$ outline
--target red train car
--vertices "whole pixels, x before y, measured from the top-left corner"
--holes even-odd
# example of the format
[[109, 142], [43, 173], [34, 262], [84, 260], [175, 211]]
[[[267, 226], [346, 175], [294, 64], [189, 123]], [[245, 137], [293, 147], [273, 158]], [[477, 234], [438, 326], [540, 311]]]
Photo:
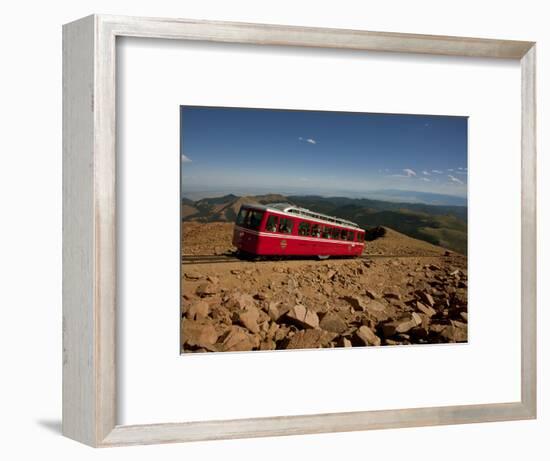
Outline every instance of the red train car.
[[242, 206], [236, 220], [233, 237], [233, 244], [243, 253], [260, 256], [316, 256], [321, 259], [325, 259], [331, 256], [358, 256], [363, 252], [365, 231], [353, 222], [329, 216], [287, 204], [279, 204], [259, 205], [251, 204]]

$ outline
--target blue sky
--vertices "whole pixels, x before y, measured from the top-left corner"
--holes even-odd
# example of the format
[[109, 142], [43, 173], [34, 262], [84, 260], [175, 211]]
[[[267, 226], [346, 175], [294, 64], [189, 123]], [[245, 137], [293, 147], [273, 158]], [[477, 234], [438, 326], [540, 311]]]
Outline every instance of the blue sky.
[[439, 193], [465, 197], [467, 192], [467, 117], [459, 117], [307, 111], [193, 107], [181, 106], [181, 159], [183, 196], [186, 192], [203, 191], [262, 193], [266, 192], [334, 194], [356, 196], [375, 190], [394, 189]]

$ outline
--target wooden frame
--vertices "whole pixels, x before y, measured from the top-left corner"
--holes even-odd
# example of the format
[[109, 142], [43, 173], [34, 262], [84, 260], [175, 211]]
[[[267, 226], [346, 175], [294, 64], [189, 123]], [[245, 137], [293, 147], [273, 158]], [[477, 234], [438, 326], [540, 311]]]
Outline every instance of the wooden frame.
[[[536, 206], [535, 43], [530, 42], [282, 26], [185, 20], [118, 17], [93, 15], [65, 25], [63, 29], [63, 383], [63, 435], [93, 446], [108, 446], [299, 434], [526, 419], [534, 419], [536, 415]], [[118, 36], [161, 38], [275, 45], [316, 47], [515, 59], [522, 63], [522, 170], [521, 383], [521, 401], [507, 403], [274, 417], [234, 420], [127, 426], [116, 425], [116, 277], [115, 114], [115, 43]]]

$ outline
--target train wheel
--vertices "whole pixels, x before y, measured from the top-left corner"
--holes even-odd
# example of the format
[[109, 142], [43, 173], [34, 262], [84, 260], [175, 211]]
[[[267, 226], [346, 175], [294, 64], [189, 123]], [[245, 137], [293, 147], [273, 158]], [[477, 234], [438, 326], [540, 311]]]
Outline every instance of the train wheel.
[[329, 255], [319, 255], [317, 256], [319, 260], [325, 260], [329, 258]]

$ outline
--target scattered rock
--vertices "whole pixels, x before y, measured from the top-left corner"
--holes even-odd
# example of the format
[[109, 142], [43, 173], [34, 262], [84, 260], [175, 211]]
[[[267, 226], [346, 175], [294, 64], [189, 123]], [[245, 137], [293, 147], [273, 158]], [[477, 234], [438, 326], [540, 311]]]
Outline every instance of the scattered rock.
[[393, 292], [385, 292], [384, 295], [385, 298], [390, 299], [401, 300], [401, 296], [399, 293]]
[[381, 342], [380, 338], [367, 326], [361, 326], [356, 332], [357, 337], [364, 345], [369, 346], [380, 346]]
[[184, 274], [184, 278], [188, 280], [199, 280], [204, 278], [204, 276], [196, 272], [192, 271], [185, 271]]
[[274, 339], [277, 331], [279, 329], [279, 325], [277, 323], [273, 322], [269, 325], [269, 327], [265, 337], [269, 338]]
[[370, 298], [374, 300], [379, 299], [380, 297], [380, 295], [374, 291], [372, 290], [367, 289], [366, 291], [365, 289], [365, 294]]
[[181, 332], [182, 336], [182, 342], [192, 347], [200, 347], [209, 348], [215, 344], [218, 339], [218, 334], [213, 325], [189, 319], [184, 319], [182, 322], [182, 328]]
[[227, 303], [227, 307], [231, 309], [242, 310], [248, 310], [256, 308], [256, 304], [253, 297], [248, 294], [237, 293], [233, 293], [230, 297]]
[[351, 347], [353, 346], [351, 340], [345, 337], [342, 336], [338, 338], [337, 345], [339, 347]]
[[433, 307], [435, 303], [433, 298], [432, 295], [424, 291], [422, 291], [418, 293], [418, 294], [422, 302], [423, 302], [428, 305], [428, 306]]
[[338, 335], [323, 330], [313, 329], [306, 330], [302, 330], [298, 332], [291, 338], [286, 347], [286, 349], [300, 349], [313, 348], [326, 347]]
[[433, 322], [431, 325], [430, 323], [429, 330], [430, 332], [436, 334], [434, 335], [438, 335], [446, 329], [447, 325], [438, 323], [434, 324]]
[[366, 310], [369, 312], [383, 312], [387, 309], [385, 305], [380, 302], [376, 301], [369, 301], [366, 306]]
[[240, 324], [247, 328], [250, 332], [255, 333], [259, 333], [259, 327], [258, 323], [259, 317], [259, 313], [257, 309], [252, 309], [244, 311], [238, 313], [238, 320]]
[[417, 310], [430, 317], [434, 316], [437, 312], [431, 307], [428, 306], [418, 301], [415, 304]]
[[440, 336], [448, 342], [454, 342], [452, 343], [461, 342], [467, 342], [468, 338], [467, 328], [463, 328], [452, 325], [448, 325], [441, 331]]
[[208, 316], [209, 312], [209, 306], [207, 302], [202, 300], [198, 300], [191, 304], [186, 313], [187, 318], [194, 320], [203, 320]]
[[224, 325], [231, 325], [232, 323], [231, 316], [230, 312], [226, 309], [217, 305], [213, 305], [215, 306], [210, 307], [210, 315], [214, 321]]
[[271, 319], [275, 322], [278, 320], [281, 315], [279, 311], [278, 307], [280, 303], [278, 302], [270, 302], [268, 306], [268, 314]]
[[284, 340], [290, 333], [290, 327], [286, 326], [281, 326], [275, 333], [274, 337], [273, 338], [276, 342], [280, 342]]
[[455, 326], [455, 327], [463, 329], [467, 329], [468, 328], [467, 323], [462, 322], [457, 320], [451, 320], [451, 325]]
[[330, 312], [325, 314], [321, 320], [319, 324], [320, 328], [324, 330], [340, 334], [347, 330], [348, 327], [345, 321], [339, 315], [335, 313]]
[[276, 348], [276, 343], [272, 340], [268, 339], [261, 342], [259, 348], [261, 350], [275, 350]]
[[344, 299], [346, 301], [355, 309], [358, 310], [365, 310], [367, 307], [367, 302], [362, 297], [358, 296], [345, 296]]
[[219, 289], [216, 285], [211, 282], [206, 282], [199, 285], [196, 290], [196, 294], [201, 297], [204, 297], [213, 295], [217, 293]]
[[381, 330], [385, 338], [393, 336], [398, 333], [405, 333], [422, 323], [422, 319], [417, 313], [413, 313], [409, 316], [405, 316], [397, 320], [381, 324]]
[[316, 313], [312, 310], [306, 308], [305, 306], [298, 304], [293, 307], [287, 312], [286, 316], [291, 320], [295, 322], [301, 326], [307, 328], [315, 328], [319, 327], [319, 319]]
[[252, 350], [256, 345], [256, 341], [248, 334], [244, 328], [236, 326], [233, 326], [225, 338], [222, 344], [222, 351], [248, 351]]

